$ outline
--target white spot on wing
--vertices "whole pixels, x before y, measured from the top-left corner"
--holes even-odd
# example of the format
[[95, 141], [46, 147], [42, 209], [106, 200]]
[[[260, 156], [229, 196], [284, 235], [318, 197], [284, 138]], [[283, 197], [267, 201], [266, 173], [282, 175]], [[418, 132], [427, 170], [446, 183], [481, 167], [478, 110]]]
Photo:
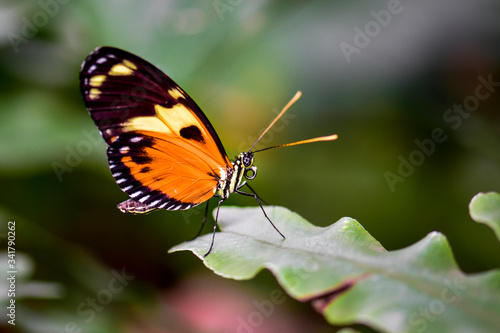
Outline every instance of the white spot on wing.
[[115, 177], [115, 178], [120, 176], [121, 174], [122, 176], [122, 172], [115, 172], [117, 173], [113, 173], [112, 176]]
[[121, 154], [127, 154], [130, 150], [131, 149], [127, 146], [124, 146], [119, 149], [119, 150]]
[[106, 57], [102, 57], [98, 59], [97, 58], [96, 63], [100, 64], [105, 63], [108, 59]]
[[138, 200], [139, 202], [144, 203], [150, 196], [151, 195], [147, 195]]
[[129, 195], [132, 196], [130, 197], [134, 198], [142, 194], [142, 191], [140, 190], [135, 192]]
[[120, 184], [127, 181], [127, 179], [126, 178], [122, 178], [115, 181], [118, 183], [116, 184]]
[[142, 137], [136, 136], [138, 137], [134, 137], [130, 139], [130, 141], [136, 143], [141, 141], [142, 139]]

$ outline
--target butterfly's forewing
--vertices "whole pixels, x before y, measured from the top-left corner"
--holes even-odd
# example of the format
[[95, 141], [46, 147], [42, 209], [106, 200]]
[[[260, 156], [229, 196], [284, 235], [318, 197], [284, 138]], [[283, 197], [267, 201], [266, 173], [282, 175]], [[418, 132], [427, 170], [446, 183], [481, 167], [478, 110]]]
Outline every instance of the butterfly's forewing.
[[214, 195], [220, 179], [225, 179], [232, 166], [215, 131], [206, 117], [197, 105], [176, 83], [154, 66], [142, 59], [125, 51], [109, 47], [101, 47], [90, 54], [83, 64], [80, 76], [82, 93], [87, 109], [108, 145], [107, 153], [112, 174], [118, 185], [132, 198], [118, 206], [124, 211], [140, 213], [156, 209], [186, 209], [206, 201]]

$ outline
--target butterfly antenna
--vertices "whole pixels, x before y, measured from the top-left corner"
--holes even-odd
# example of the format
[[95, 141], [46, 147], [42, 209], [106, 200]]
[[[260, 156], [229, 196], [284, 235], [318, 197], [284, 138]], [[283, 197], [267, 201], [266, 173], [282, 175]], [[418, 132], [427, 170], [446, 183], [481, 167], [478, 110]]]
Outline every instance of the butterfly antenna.
[[261, 149], [254, 151], [254, 153], [263, 151], [275, 148], [292, 146], [309, 143], [325, 141], [332, 141], [337, 139], [338, 135], [337, 134], [333, 134], [333, 135], [326, 136], [303, 140], [291, 143], [283, 144], [269, 147]]
[[277, 116], [265, 130], [251, 147], [249, 150], [250, 153], [254, 147], [268, 131], [280, 118], [301, 96], [301, 91], [298, 91], [295, 95], [287, 104]]
[[[304, 140], [291, 143], [283, 144], [265, 148], [254, 151], [253, 153], [275, 148], [285, 147], [303, 144], [315, 142], [328, 141], [332, 141], [338, 138], [337, 134]], [[301, 91], [298, 91], [295, 95], [271, 123], [264, 131], [248, 151], [251, 152], [254, 147], [268, 131], [280, 118], [301, 96]]]

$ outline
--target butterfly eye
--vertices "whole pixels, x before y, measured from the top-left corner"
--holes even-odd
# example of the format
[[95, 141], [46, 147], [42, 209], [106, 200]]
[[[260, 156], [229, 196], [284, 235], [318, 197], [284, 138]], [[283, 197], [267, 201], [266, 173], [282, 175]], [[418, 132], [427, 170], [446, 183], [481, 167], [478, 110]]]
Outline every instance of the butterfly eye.
[[253, 154], [251, 153], [243, 153], [242, 159], [243, 165], [245, 168], [249, 168], [253, 163]]
[[251, 180], [255, 178], [257, 173], [257, 168], [256, 166], [252, 166], [249, 168], [245, 169], [244, 175], [247, 180]]

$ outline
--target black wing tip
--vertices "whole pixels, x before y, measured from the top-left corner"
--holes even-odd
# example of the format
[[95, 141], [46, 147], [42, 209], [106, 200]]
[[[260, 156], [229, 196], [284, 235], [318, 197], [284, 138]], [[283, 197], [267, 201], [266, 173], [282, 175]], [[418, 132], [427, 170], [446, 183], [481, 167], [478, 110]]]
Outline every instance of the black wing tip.
[[99, 46], [92, 51], [87, 58], [89, 58], [96, 55], [106, 54], [110, 54], [121, 55], [119, 54], [133, 55], [133, 54], [129, 52], [119, 48], [110, 46]]
[[102, 53], [103, 50], [106, 51], [106, 49], [113, 49], [112, 47], [104, 46], [99, 46], [89, 53], [87, 57], [84, 60], [81, 65], [80, 72], [82, 73], [84, 72], [84, 68], [87, 67], [86, 64], [90, 63], [95, 56], [99, 53]]
[[95, 63], [98, 58], [105, 56], [113, 55], [117, 57], [127, 58], [136, 57], [131, 53], [122, 49], [116, 47], [108, 46], [97, 46], [85, 59], [81, 65], [81, 73], [86, 72], [85, 68], [88, 68], [91, 64]]
[[130, 53], [120, 48], [119, 48], [111, 46], [98, 46], [90, 53], [88, 57], [90, 57], [96, 54], [101, 53], [114, 53], [119, 52]]

